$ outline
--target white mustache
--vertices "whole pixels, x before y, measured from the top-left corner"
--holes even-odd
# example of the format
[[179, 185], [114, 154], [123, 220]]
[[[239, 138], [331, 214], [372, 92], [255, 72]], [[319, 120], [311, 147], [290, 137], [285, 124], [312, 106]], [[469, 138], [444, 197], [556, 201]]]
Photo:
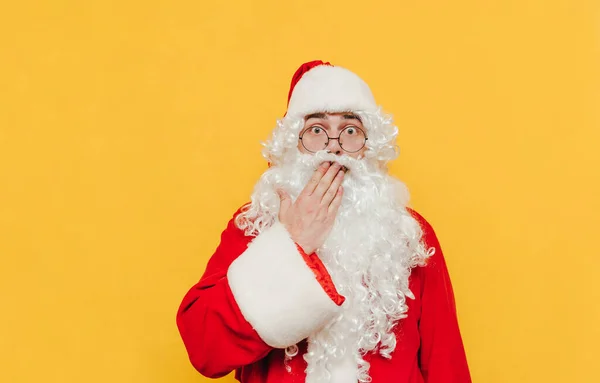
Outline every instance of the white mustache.
[[346, 170], [346, 178], [350, 177], [352, 178], [361, 174], [365, 174], [374, 170], [370, 168], [367, 159], [358, 159], [345, 155], [336, 155], [325, 151], [321, 151], [314, 154], [299, 154], [295, 161], [295, 165], [309, 172], [314, 172], [323, 162], [338, 163]]

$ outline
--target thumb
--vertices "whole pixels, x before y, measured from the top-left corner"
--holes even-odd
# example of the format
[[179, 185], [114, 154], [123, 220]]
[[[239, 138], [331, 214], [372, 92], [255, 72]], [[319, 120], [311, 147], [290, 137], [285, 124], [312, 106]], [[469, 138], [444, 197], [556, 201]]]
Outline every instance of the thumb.
[[277, 193], [280, 199], [280, 210], [279, 215], [281, 218], [281, 215], [285, 214], [292, 204], [292, 201], [290, 195], [285, 191], [281, 189], [277, 189]]

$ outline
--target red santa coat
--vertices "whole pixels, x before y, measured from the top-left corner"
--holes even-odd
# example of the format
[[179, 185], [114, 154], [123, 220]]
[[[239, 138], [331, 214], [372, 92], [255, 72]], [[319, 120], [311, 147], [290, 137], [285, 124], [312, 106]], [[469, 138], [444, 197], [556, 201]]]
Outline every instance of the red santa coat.
[[[221, 377], [235, 370], [237, 379], [243, 383], [304, 383], [306, 364], [302, 356], [306, 350], [306, 338], [337, 314], [344, 298], [339, 296], [326, 270], [315, 255], [304, 255], [280, 225], [266, 230], [254, 239], [243, 234], [232, 219], [222, 234], [221, 242], [211, 258], [201, 279], [184, 297], [177, 314], [177, 324], [192, 364], [202, 375], [212, 378]], [[407, 299], [408, 315], [396, 327], [397, 346], [389, 360], [372, 351], [364, 357], [370, 364], [369, 372], [373, 383], [467, 383], [471, 381], [457, 319], [453, 292], [446, 264], [437, 238], [430, 224], [414, 210], [408, 209], [423, 228], [426, 248], [435, 247], [435, 254], [428, 259], [426, 266], [413, 268], [408, 284], [416, 299]], [[284, 347], [299, 344], [299, 355], [287, 362], [291, 372], [284, 365]]]

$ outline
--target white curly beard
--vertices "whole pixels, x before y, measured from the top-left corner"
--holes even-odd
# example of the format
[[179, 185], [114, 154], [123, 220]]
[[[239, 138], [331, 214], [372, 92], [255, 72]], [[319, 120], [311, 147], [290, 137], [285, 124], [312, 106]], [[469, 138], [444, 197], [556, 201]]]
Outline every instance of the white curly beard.
[[[301, 154], [296, 150], [288, 151], [279, 165], [270, 167], [263, 175], [255, 187], [251, 203], [237, 219], [237, 225], [249, 235], [257, 235], [277, 219], [279, 208], [279, 198], [276, 193], [277, 187], [286, 190], [295, 200], [322, 161], [336, 161], [349, 169], [343, 181], [344, 195], [334, 226], [323, 246], [316, 251], [328, 270], [339, 293], [347, 298], [340, 315], [308, 338], [308, 349], [304, 357], [308, 365], [306, 383], [326, 383], [339, 381], [340, 365], [350, 366], [350, 376], [360, 382], [369, 382], [369, 364], [362, 357], [372, 350], [389, 359], [396, 346], [394, 328], [407, 312], [406, 297], [415, 298], [407, 286], [411, 268], [422, 264], [430, 254], [421, 241], [422, 229], [406, 208], [409, 196], [404, 184], [379, 167], [377, 161], [366, 159], [359, 160], [346, 156], [336, 156], [322, 151], [314, 155]], [[286, 349], [287, 358], [293, 357], [295, 347]]]

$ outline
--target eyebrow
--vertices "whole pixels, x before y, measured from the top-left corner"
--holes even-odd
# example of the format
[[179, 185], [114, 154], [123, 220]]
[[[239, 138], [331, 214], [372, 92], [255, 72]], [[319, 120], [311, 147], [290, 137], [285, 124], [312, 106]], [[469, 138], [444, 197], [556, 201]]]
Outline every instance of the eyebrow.
[[324, 113], [314, 113], [312, 114], [308, 114], [310, 115], [305, 116], [305, 120], [308, 120], [312, 118], [323, 119], [327, 119], [327, 115]]
[[[305, 115], [305, 120], [308, 120], [312, 118], [321, 119], [327, 119], [327, 115], [324, 113], [314, 113], [306, 116]], [[360, 121], [358, 122], [362, 122], [361, 118], [357, 115], [353, 114], [345, 114], [341, 117], [344, 119], [354, 119]]]
[[362, 122], [361, 118], [357, 115], [353, 114], [345, 114], [341, 117], [344, 119], [355, 119], [359, 121], [360, 122]]

